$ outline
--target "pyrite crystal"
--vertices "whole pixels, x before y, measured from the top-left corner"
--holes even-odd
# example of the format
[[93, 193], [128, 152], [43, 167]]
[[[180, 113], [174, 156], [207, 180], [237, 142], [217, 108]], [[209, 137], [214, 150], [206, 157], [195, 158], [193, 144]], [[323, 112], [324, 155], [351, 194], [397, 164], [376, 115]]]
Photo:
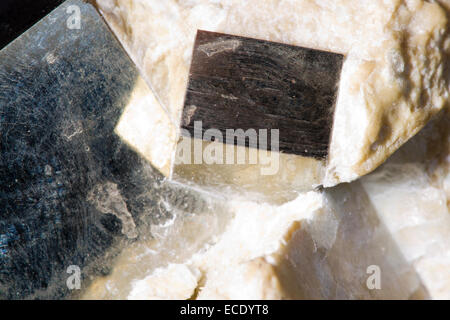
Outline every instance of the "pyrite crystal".
[[[284, 153], [320, 158], [326, 158], [328, 152], [334, 109], [343, 59], [343, 55], [334, 53], [249, 38], [198, 30], [191, 65], [182, 121], [182, 127], [186, 129], [194, 136], [194, 121], [202, 121], [204, 131], [211, 129], [219, 129], [225, 137], [227, 129], [259, 130], [263, 129], [268, 130], [268, 142], [272, 128], [279, 130], [279, 150]], [[238, 139], [232, 142], [249, 147], [249, 138], [242, 142]]]
[[[176, 196], [171, 190], [160, 186], [161, 176], [114, 131], [136, 85], [141, 82], [138, 71], [93, 6], [79, 0], [69, 0], [0, 52], [0, 146], [0, 299], [37, 298], [62, 298], [80, 291], [70, 291], [66, 284], [68, 267], [75, 265], [82, 270], [82, 289], [86, 287], [91, 277], [109, 273], [111, 260], [121, 247], [138, 239], [152, 223], [163, 221], [172, 214], [158, 205], [162, 198], [169, 204]], [[69, 28], [67, 21], [75, 11], [68, 9], [70, 5], [79, 8], [80, 28]], [[177, 196], [187, 199], [194, 199], [181, 190]]]

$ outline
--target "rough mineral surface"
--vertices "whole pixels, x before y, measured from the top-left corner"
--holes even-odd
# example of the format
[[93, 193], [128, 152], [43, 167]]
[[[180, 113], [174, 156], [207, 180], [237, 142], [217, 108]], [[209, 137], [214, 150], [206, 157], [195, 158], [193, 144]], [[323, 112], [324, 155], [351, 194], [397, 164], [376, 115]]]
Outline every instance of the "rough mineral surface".
[[398, 148], [421, 129], [431, 117], [447, 104], [448, 96], [448, 55], [450, 48], [450, 40], [447, 27], [447, 12], [443, 3], [414, 0], [373, 1], [335, 0], [316, 1], [310, 0], [268, 0], [256, 1], [224, 0], [160, 1], [98, 0], [97, 4], [109, 24], [133, 59], [138, 64], [162, 105], [178, 128], [187, 83], [189, 68], [196, 31], [200, 29], [244, 36], [342, 53], [346, 56], [343, 68], [334, 122], [330, 152], [324, 185], [329, 186], [352, 180], [373, 170]]
[[[280, 206], [250, 202], [239, 197], [227, 201], [227, 209], [217, 214], [207, 210], [210, 205], [192, 215], [183, 210], [169, 223], [152, 228], [152, 240], [128, 247], [121, 255], [111, 275], [96, 280], [84, 297], [97, 299], [112, 298], [146, 299], [187, 298], [212, 299], [450, 299], [450, 183], [450, 116], [443, 114], [442, 118], [431, 123], [381, 167], [359, 181], [334, 187], [321, 192], [311, 192], [301, 195], [295, 200]], [[380, 271], [380, 289], [372, 288], [370, 279], [374, 269]], [[212, 202], [222, 203], [223, 199], [204, 194]]]
[[[201, 191], [206, 203], [191, 214], [189, 208], [175, 211], [173, 220], [153, 227], [147, 240], [137, 242], [123, 251], [110, 275], [97, 279], [85, 293], [85, 298], [126, 298], [271, 299], [381, 299], [450, 298], [450, 122], [448, 112], [444, 111], [421, 132], [402, 147], [380, 168], [358, 181], [323, 190], [299, 194], [296, 199], [280, 205], [252, 202], [245, 195], [228, 197]], [[97, 0], [98, 5], [108, 22], [151, 84], [161, 103], [176, 123], [181, 112], [194, 36], [197, 28], [294, 44], [344, 53], [346, 57], [335, 118], [328, 170], [328, 185], [350, 180], [371, 171], [424, 126], [428, 119], [446, 104], [448, 92], [446, 55], [450, 45], [447, 34], [447, 3], [419, 1], [268, 1], [193, 1], [124, 1]], [[379, 275], [379, 281], [374, 281], [373, 275]]]

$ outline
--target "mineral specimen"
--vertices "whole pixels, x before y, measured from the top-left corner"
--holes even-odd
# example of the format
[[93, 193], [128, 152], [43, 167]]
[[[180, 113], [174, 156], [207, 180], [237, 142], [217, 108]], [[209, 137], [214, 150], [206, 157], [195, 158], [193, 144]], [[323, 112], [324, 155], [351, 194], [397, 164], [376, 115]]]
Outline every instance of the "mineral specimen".
[[[91, 298], [227, 298], [256, 299], [260, 298], [367, 299], [449, 298], [449, 205], [450, 194], [449, 171], [450, 138], [448, 113], [440, 113], [439, 118], [399, 149], [385, 165], [358, 181], [323, 190], [299, 194], [295, 199], [280, 205], [249, 201], [249, 193], [229, 194], [223, 199], [225, 187], [216, 195], [209, 188], [201, 191], [212, 203], [225, 201], [232, 215], [193, 216], [187, 222], [181, 213], [172, 223], [152, 229], [158, 241], [142, 243], [123, 252], [112, 274], [96, 281], [84, 296]], [[444, 72], [447, 68], [448, 40], [445, 2], [407, 1], [264, 1], [215, 1], [199, 0], [180, 3], [176, 1], [144, 1], [134, 6], [125, 1], [97, 0], [98, 5], [110, 25], [151, 84], [159, 101], [170, 114], [176, 127], [181, 114], [195, 32], [200, 29], [280, 42], [342, 53], [346, 55], [332, 134], [338, 142], [331, 146], [327, 185], [342, 181], [348, 181], [372, 170], [424, 126], [427, 120], [447, 103], [448, 85]], [[168, 280], [182, 278], [187, 281], [177, 286], [165, 286]], [[194, 240], [199, 229], [205, 240], [204, 247]], [[186, 256], [182, 254], [186, 248], [198, 248]], [[148, 256], [161, 258], [156, 266]], [[240, 179], [251, 179], [243, 169]], [[267, 192], [278, 191], [268, 185]]]
[[[187, 130], [192, 138], [195, 134], [194, 121], [202, 121], [203, 133], [210, 129], [217, 129], [225, 137], [227, 129], [256, 130], [255, 138], [261, 141], [260, 130], [267, 130], [267, 142], [271, 141], [270, 132], [275, 129], [279, 131], [279, 141], [277, 148], [280, 152], [322, 159], [326, 158], [328, 151], [334, 107], [342, 64], [343, 55], [259, 40], [209, 32], [199, 30], [196, 38], [182, 120], [182, 128]], [[235, 139], [223, 142], [235, 145], [272, 150], [269, 143], [261, 144], [250, 139]]]
[[[0, 234], [0, 298], [63, 298], [72, 293], [66, 285], [67, 268], [74, 264], [82, 269], [82, 288], [86, 287], [90, 277], [108, 272], [109, 264], [122, 245], [132, 242], [154, 222], [164, 221], [170, 215], [159, 210], [155, 205], [161, 198], [160, 182], [163, 178], [114, 131], [124, 111], [140, 107], [136, 92], [143, 98], [149, 89], [140, 85], [143, 81], [134, 65], [93, 6], [78, 0], [69, 0], [0, 52]], [[71, 16], [69, 6], [76, 6], [80, 9], [81, 29], [68, 29], [67, 21]], [[166, 191], [164, 196], [169, 197], [170, 191]]]
[[[410, 141], [380, 168], [358, 181], [315, 192], [303, 194], [293, 201], [280, 205], [259, 204], [249, 201], [243, 196], [228, 200], [228, 206], [233, 214], [225, 219], [225, 228], [211, 230], [212, 235], [196, 253], [180, 259], [180, 253], [189, 248], [198, 231], [208, 229], [204, 224], [200, 229], [195, 221], [206, 220], [200, 216], [182, 224], [177, 220], [154, 231], [165, 244], [147, 243], [141, 245], [152, 250], [147, 256], [162, 258], [157, 268], [143, 253], [143, 249], [129, 248], [124, 251], [114, 273], [96, 282], [86, 293], [85, 298], [174, 299], [194, 298], [199, 299], [450, 299], [450, 222], [449, 209], [450, 189], [448, 183], [450, 168], [448, 158], [450, 143], [449, 114], [443, 114], [441, 119], [432, 122], [418, 135]], [[218, 215], [208, 216], [206, 225], [217, 226]], [[130, 273], [131, 268], [148, 272]], [[167, 250], [178, 253], [167, 258]], [[208, 195], [211, 202], [215, 196]]]
[[[448, 102], [448, 43], [447, 17], [450, 7], [448, 1], [365, 1], [255, 0], [129, 1], [97, 0], [97, 6], [143, 74], [143, 78], [93, 8], [81, 0], [71, 0], [0, 53], [0, 144], [0, 298], [52, 298], [75, 297], [102, 299], [236, 299], [405, 299], [450, 298], [450, 159], [450, 126], [448, 110], [440, 111]], [[319, 166], [306, 177], [303, 169], [312, 163], [281, 162], [292, 171], [283, 176], [285, 190], [278, 189], [280, 179], [265, 179], [248, 167], [235, 165], [223, 174], [200, 165], [184, 173], [196, 179], [196, 184], [185, 185], [163, 177], [176, 177], [178, 167], [173, 171], [189, 68], [196, 30], [200, 29], [345, 54], [326, 169]], [[81, 266], [83, 291], [74, 293], [66, 284], [68, 266]], [[312, 185], [318, 175], [324, 174], [324, 186], [352, 180], [375, 169], [390, 156], [384, 165], [356, 181], [304, 193], [302, 183]], [[81, 8], [81, 28], [69, 29], [67, 22], [67, 4]], [[282, 199], [281, 204], [265, 202], [266, 198], [253, 197], [251, 191]], [[246, 192], [230, 192], [229, 186], [245, 186]], [[185, 116], [194, 116], [196, 108], [187, 108]], [[205, 187], [213, 178], [217, 180], [216, 188]], [[436, 118], [423, 128], [436, 113]]]
[[[109, 24], [151, 85], [159, 103], [161, 112], [168, 111], [175, 128], [180, 126], [196, 30], [206, 30], [345, 54], [331, 136], [329, 154], [325, 168], [289, 159], [280, 159], [280, 168], [287, 168], [281, 179], [272, 179], [259, 173], [249, 165], [223, 166], [224, 173], [216, 173], [206, 165], [174, 169], [174, 177], [183, 176], [193, 179], [197, 185], [214, 184], [219, 190], [230, 186], [237, 187], [238, 192], [259, 193], [285, 201], [290, 200], [307, 185], [312, 189], [318, 176], [325, 175], [320, 183], [327, 187], [351, 181], [372, 171], [424, 126], [432, 116], [448, 104], [448, 82], [445, 73], [448, 68], [449, 40], [446, 11], [439, 2], [415, 1], [359, 1], [347, 0], [333, 1], [291, 0], [287, 1], [265, 0], [259, 2], [231, 0], [224, 1], [200, 0], [184, 2], [173, 1], [142, 1], [135, 4], [125, 1], [98, 0], [97, 4]], [[174, 165], [175, 156], [167, 154], [167, 161]], [[281, 183], [292, 188], [279, 188]], [[171, 147], [174, 151], [176, 142]]]
[[278, 190], [274, 195], [301, 190], [307, 190], [322, 183], [329, 146], [334, 109], [343, 57], [339, 54], [270, 42], [203, 31], [199, 30], [196, 38], [182, 120], [182, 135], [176, 151], [173, 179], [189, 183], [195, 182], [204, 187], [211, 186], [215, 187], [229, 184], [256, 192], [263, 190], [262, 185], [269, 185], [271, 190]]

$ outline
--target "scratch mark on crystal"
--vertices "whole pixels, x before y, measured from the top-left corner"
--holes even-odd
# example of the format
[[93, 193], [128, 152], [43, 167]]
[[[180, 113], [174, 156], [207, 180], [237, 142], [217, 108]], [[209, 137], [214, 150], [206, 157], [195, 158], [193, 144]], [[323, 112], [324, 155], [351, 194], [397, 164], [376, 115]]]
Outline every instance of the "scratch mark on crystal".
[[198, 49], [205, 53], [208, 57], [210, 57], [218, 53], [226, 51], [235, 51], [241, 45], [241, 41], [237, 40], [220, 40], [210, 43], [204, 44], [199, 46]]

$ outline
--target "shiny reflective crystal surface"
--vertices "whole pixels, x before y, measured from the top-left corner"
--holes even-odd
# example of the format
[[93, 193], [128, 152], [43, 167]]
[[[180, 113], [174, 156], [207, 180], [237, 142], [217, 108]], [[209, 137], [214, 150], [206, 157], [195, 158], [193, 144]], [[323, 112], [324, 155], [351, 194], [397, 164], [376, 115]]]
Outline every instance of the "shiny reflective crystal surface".
[[[123, 141], [114, 131], [139, 77], [138, 71], [93, 6], [77, 0], [66, 2], [35, 26], [0, 52], [0, 146], [0, 298], [62, 298], [77, 295], [80, 290], [71, 291], [66, 285], [68, 267], [72, 265], [81, 267], [82, 290], [94, 276], [109, 274], [111, 261], [121, 247], [150, 236], [150, 226], [170, 219], [173, 215], [162, 204], [175, 208], [182, 205], [192, 213], [204, 205], [197, 194], [184, 190], [172, 191], [171, 187], [162, 184], [162, 176], [143, 158]], [[68, 10], [71, 5], [80, 8], [80, 29], [68, 28], [68, 22], [74, 11]]]

